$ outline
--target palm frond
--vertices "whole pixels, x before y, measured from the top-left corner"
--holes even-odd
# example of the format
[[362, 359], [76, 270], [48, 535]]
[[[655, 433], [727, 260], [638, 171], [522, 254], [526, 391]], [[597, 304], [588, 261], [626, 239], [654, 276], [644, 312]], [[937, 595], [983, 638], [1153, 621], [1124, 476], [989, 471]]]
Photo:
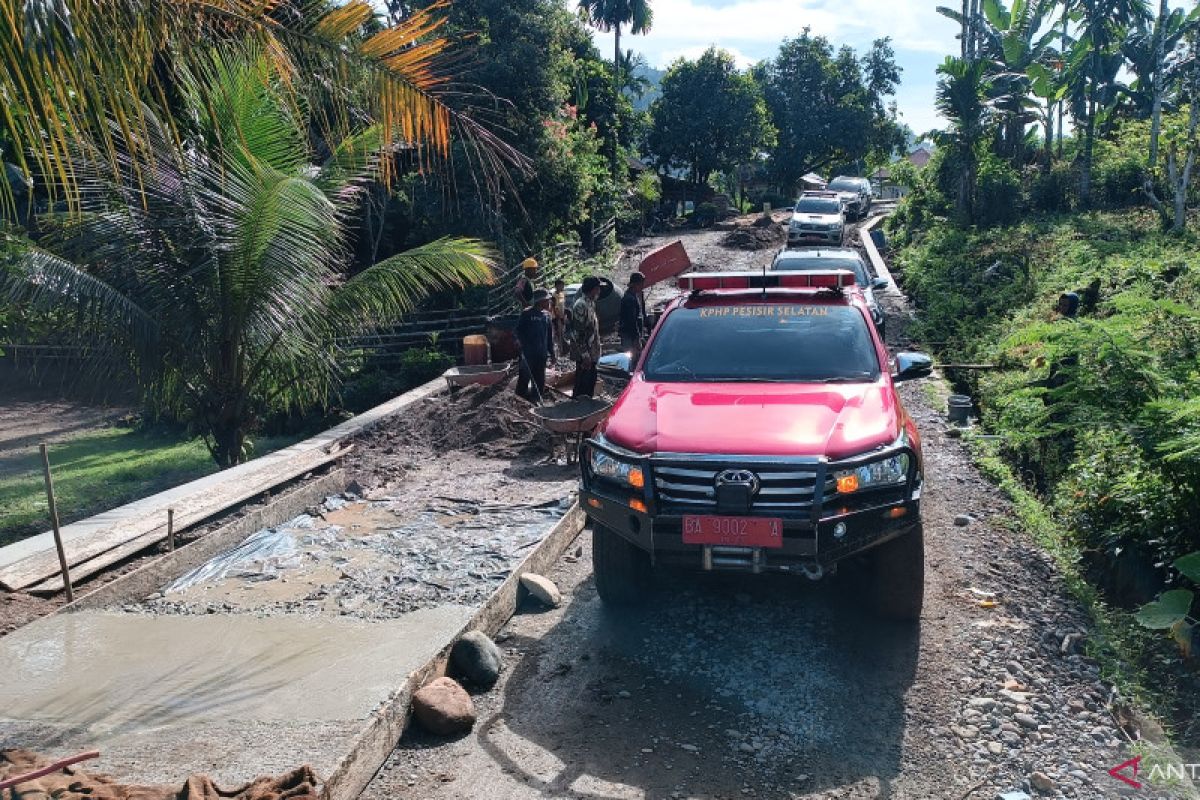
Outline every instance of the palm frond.
[[[330, 141], [340, 140], [361, 125], [344, 108], [348, 89], [359, 90], [370, 120], [413, 151], [423, 167], [433, 168], [449, 159], [452, 132], [474, 137], [474, 145], [493, 154], [483, 165], [492, 169], [523, 163], [511, 148], [498, 147], [498, 138], [467, 120], [438, 94], [445, 81], [440, 59], [448, 43], [438, 35], [445, 3], [437, 2], [393, 27], [368, 36], [362, 32], [374, 9], [367, 0], [305, 3], [299, 19], [280, 20], [272, 13], [278, 4], [251, 0], [0, 0], [0, 95], [19, 166], [27, 172], [53, 177], [53, 184], [64, 189], [59, 199], [78, 202], [71, 189], [76, 185], [69, 157], [80, 131], [98, 134], [101, 151], [116, 170], [120, 139], [128, 143], [145, 139], [146, 107], [168, 108], [177, 73], [199, 73], [212, 68], [212, 49], [261, 53], [275, 64], [272, 72], [300, 104], [311, 91], [335, 106], [316, 120]], [[384, 181], [396, 174], [393, 159], [385, 158], [379, 167]], [[0, 199], [11, 204], [10, 189], [0, 183]], [[319, 80], [288, 80], [298, 74], [319, 76]]]
[[489, 246], [477, 240], [461, 238], [443, 238], [396, 255], [378, 263], [354, 277], [335, 291], [329, 305], [328, 317], [341, 333], [351, 333], [393, 321], [411, 311], [419, 301], [433, 292], [491, 283], [496, 256]]
[[132, 346], [143, 351], [153, 347], [158, 331], [157, 322], [130, 297], [77, 265], [28, 241], [5, 237], [5, 263], [0, 263], [0, 297], [13, 304], [27, 306], [39, 311], [51, 311], [69, 308], [75, 312], [77, 324], [91, 333], [114, 334], [125, 337]]

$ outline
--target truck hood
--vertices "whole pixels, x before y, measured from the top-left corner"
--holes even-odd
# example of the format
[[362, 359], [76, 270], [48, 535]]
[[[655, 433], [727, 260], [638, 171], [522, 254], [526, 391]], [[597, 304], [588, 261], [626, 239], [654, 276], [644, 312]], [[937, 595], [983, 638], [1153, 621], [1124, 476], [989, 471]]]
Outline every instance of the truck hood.
[[608, 441], [640, 454], [679, 453], [784, 456], [824, 456], [835, 460], [855, 456], [893, 442], [901, 435], [901, 414], [885, 376], [871, 384], [654, 383], [646, 381], [640, 373], [635, 376], [609, 416], [603, 431]]

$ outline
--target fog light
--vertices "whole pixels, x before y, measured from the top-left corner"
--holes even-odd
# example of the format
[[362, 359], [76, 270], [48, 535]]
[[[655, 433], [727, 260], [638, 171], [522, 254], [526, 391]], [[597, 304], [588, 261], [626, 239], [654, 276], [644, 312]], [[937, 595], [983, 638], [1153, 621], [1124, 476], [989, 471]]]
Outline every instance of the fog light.
[[847, 525], [843, 522], [839, 522], [834, 526], [833, 535], [835, 539], [840, 539], [844, 538], [847, 532]]
[[895, 519], [903, 517], [907, 514], [907, 507], [897, 507], [889, 510], [885, 515], [886, 518]]
[[632, 509], [641, 513], [648, 513], [648, 508], [646, 504], [643, 500], [636, 498], [631, 498], [629, 501], [629, 507]]
[[635, 467], [628, 472], [628, 481], [631, 487], [640, 489], [645, 487], [645, 479], [643, 471], [639, 468]]
[[594, 498], [588, 498], [587, 502], [589, 506], [593, 507], [598, 509], [602, 507], [602, 503], [598, 499]]
[[852, 493], [858, 490], [859, 486], [859, 477], [854, 473], [849, 473], [838, 476], [836, 482], [838, 492], [844, 494]]

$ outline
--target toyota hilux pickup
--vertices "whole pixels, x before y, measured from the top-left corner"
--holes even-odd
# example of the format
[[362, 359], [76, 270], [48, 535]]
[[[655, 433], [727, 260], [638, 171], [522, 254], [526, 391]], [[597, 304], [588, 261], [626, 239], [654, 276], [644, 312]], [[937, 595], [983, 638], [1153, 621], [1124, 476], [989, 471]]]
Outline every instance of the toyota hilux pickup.
[[895, 383], [929, 375], [932, 360], [920, 353], [887, 354], [853, 273], [848, 271], [804, 272], [689, 273], [676, 279], [682, 294], [668, 305], [606, 422], [581, 446], [581, 505], [592, 523], [595, 585], [605, 604], [637, 603], [647, 592], [654, 565], [672, 565], [707, 571], [784, 572], [819, 579], [850, 558], [864, 562], [868, 595], [879, 614], [904, 621], [919, 618], [923, 595], [923, 537], [920, 513], [922, 462], [919, 432], [898, 397]]

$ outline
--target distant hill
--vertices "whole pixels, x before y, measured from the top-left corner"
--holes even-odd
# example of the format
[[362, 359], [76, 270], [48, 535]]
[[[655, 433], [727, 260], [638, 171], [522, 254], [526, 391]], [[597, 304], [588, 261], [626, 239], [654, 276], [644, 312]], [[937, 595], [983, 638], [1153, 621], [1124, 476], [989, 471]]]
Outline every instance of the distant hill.
[[640, 99], [634, 98], [633, 105], [636, 110], [647, 110], [652, 102], [661, 95], [660, 86], [661, 79], [665, 76], [666, 72], [648, 67], [637, 67], [634, 71], [637, 76], [644, 77], [651, 82], [651, 86]]

